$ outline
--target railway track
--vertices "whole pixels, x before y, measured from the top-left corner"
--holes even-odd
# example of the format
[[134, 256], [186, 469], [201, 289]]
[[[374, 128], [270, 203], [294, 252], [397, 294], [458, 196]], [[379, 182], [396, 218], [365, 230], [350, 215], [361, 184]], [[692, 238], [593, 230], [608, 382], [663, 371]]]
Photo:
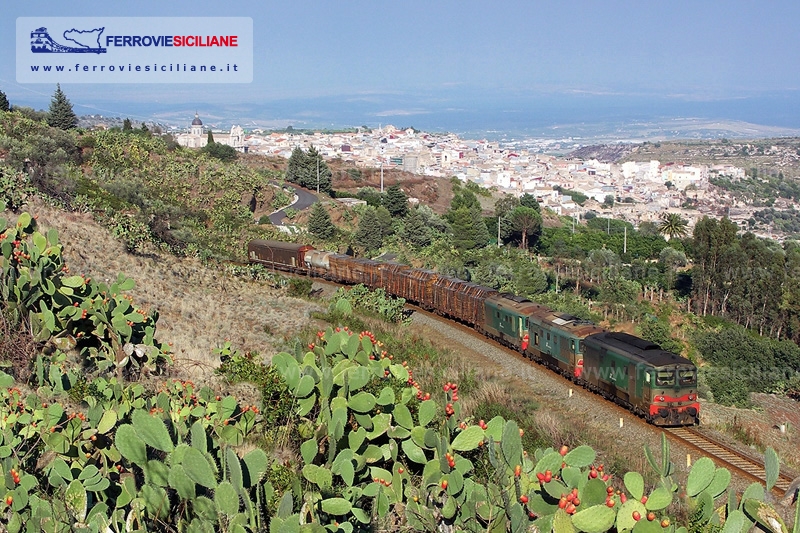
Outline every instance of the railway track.
[[[678, 428], [662, 428], [668, 436], [688, 449], [698, 451], [699, 455], [711, 458], [718, 467], [726, 467], [734, 476], [750, 481], [754, 481], [765, 484], [766, 475], [763, 461], [742, 453], [723, 443], [706, 435], [693, 427], [680, 427]], [[513, 353], [528, 362], [516, 352], [480, 334], [473, 329], [416, 306], [409, 304], [409, 308], [416, 312], [424, 314], [432, 319], [446, 323], [464, 333]], [[793, 474], [782, 468], [775, 485], [772, 490], [779, 498], [784, 496], [795, 478]], [[648, 424], [625, 409], [611, 402], [608, 402], [630, 421], [654, 430], [659, 429]], [[315, 277], [315, 281], [336, 286], [341, 285]], [[560, 375], [554, 373], [552, 378], [562, 380], [566, 384], [570, 383], [567, 379]]]
[[[765, 467], [763, 461], [749, 456], [734, 449], [725, 444], [702, 433], [695, 428], [689, 427], [682, 427], [678, 428], [669, 428], [665, 429], [668, 436], [712, 459], [718, 467], [723, 466], [735, 474], [764, 484], [766, 479]], [[794, 478], [787, 470], [781, 469], [775, 485], [772, 490], [780, 497], [784, 497]]]
[[[651, 425], [622, 407], [609, 401], [607, 406], [612, 407], [625, 417], [628, 423], [632, 423], [640, 427], [656, 431], [660, 429], [666, 432], [669, 437], [687, 449], [697, 451], [699, 456], [706, 456], [713, 460], [717, 467], [726, 467], [734, 477], [747, 481], [765, 484], [766, 476], [763, 460], [744, 454], [721, 442], [706, 435], [694, 427], [660, 428]], [[522, 357], [519, 353], [491, 339], [486, 338], [473, 329], [413, 305], [408, 305], [416, 312], [422, 313], [431, 318], [457, 328], [465, 334], [489, 343], [516, 356], [521, 360], [545, 369], [545, 367]], [[775, 485], [772, 490], [777, 497], [783, 497], [796, 476], [782, 467]], [[562, 380], [568, 386], [571, 382], [561, 375], [553, 373], [553, 379]], [[591, 397], [595, 395], [586, 391]], [[577, 390], [582, 393], [582, 389]]]

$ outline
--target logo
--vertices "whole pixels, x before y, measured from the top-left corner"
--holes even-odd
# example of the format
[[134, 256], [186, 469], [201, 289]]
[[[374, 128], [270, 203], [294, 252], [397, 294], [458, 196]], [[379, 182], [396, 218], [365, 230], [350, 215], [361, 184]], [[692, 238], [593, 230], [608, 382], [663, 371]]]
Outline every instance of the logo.
[[101, 46], [100, 41], [100, 37], [105, 29], [104, 27], [90, 30], [78, 30], [74, 28], [64, 31], [63, 38], [78, 46], [66, 46], [55, 42], [49, 34], [47, 28], [41, 27], [31, 32], [31, 52], [36, 53], [106, 53], [107, 49]]
[[253, 20], [247, 17], [17, 17], [16, 22], [16, 70], [18, 83], [251, 83], [253, 78]]

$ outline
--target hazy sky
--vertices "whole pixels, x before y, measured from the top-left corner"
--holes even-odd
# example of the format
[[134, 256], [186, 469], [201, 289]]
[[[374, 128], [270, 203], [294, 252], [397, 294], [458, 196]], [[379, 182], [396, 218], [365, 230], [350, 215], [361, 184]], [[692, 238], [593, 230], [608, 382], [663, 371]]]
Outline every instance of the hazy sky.
[[800, 90], [800, 3], [796, 0], [759, 2], [734, 0], [608, 1], [514, 1], [358, 0], [272, 1], [140, 0], [132, 3], [110, 0], [27, 0], [21, 3], [4, 0], [0, 23], [0, 88], [14, 101], [41, 108], [47, 106], [54, 87], [47, 84], [16, 84], [14, 48], [15, 18], [24, 16], [252, 16], [255, 36], [254, 82], [249, 85], [108, 85], [72, 84], [64, 87], [75, 104], [102, 100], [112, 107], [114, 100], [164, 103], [202, 101], [213, 103], [253, 103], [290, 98], [330, 97], [367, 100], [393, 94], [412, 107], [416, 97], [429, 105], [467, 99], [513, 99], [549, 95], [593, 94], [704, 100], [730, 99]]

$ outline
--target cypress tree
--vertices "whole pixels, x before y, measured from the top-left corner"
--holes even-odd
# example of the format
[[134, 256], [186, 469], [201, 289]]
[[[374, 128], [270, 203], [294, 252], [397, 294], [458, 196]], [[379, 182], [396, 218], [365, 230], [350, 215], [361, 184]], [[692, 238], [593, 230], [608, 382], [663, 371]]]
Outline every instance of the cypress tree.
[[58, 83], [57, 88], [52, 98], [47, 119], [48, 125], [64, 130], [74, 129], [77, 125], [78, 119], [73, 110], [73, 106], [61, 89]]
[[335, 231], [335, 227], [332, 222], [330, 215], [320, 202], [314, 204], [310, 216], [308, 226], [308, 232], [318, 238], [327, 240], [334, 236]]
[[130, 133], [133, 131], [131, 119], [127, 118], [123, 120], [122, 132], [125, 133]]
[[215, 144], [212, 131], [209, 130], [207, 138], [207, 145], [210, 145]]
[[0, 91], [0, 111], [10, 111], [10, 105], [6, 95], [3, 91]]

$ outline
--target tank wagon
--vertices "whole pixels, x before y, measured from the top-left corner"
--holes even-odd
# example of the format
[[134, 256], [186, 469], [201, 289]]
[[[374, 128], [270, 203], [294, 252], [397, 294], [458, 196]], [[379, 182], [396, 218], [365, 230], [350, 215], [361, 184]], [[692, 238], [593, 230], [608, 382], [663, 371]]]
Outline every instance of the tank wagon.
[[274, 268], [316, 276], [346, 284], [363, 284], [374, 289], [381, 288], [425, 309], [459, 321], [543, 364], [601, 395], [622, 405], [656, 425], [663, 426], [693, 425], [699, 423], [699, 404], [697, 400], [697, 368], [687, 359], [662, 349], [657, 345], [632, 335], [606, 331], [589, 321], [556, 311], [528, 299], [427, 270], [412, 268], [406, 265], [357, 258], [317, 249], [312, 246], [268, 240], [253, 240], [248, 245], [248, 260]]

